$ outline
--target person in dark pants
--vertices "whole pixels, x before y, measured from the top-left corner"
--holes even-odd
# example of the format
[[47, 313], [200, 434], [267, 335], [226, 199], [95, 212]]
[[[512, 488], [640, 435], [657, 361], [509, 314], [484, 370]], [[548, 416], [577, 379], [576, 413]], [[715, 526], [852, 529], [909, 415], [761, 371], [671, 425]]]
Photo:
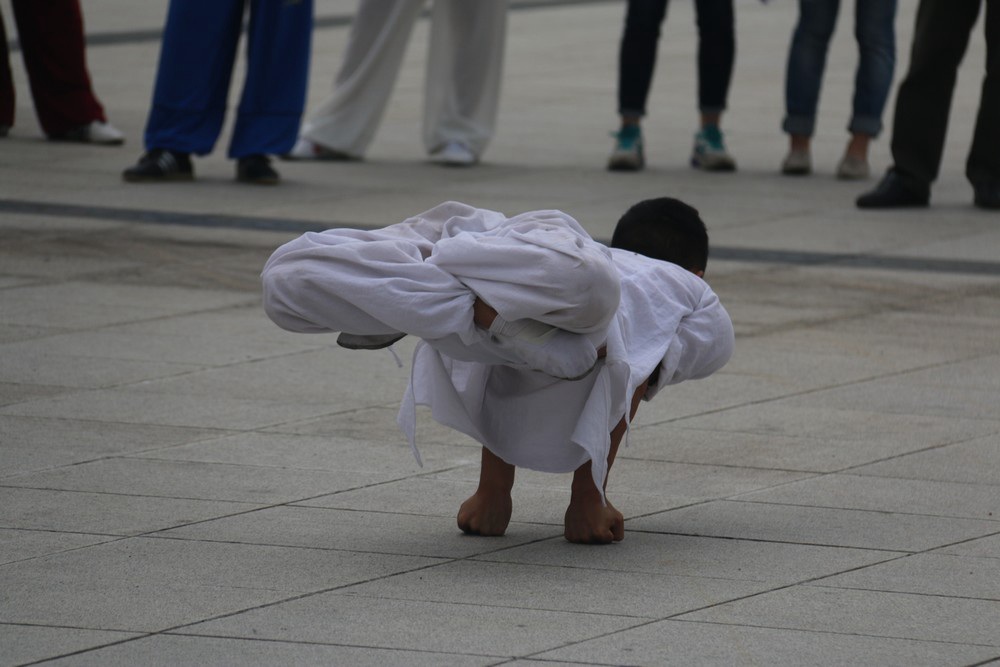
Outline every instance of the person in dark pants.
[[[735, 20], [732, 0], [695, 0], [699, 38], [698, 63], [698, 98], [701, 126], [696, 135], [691, 160], [692, 167], [708, 171], [733, 171], [736, 163], [726, 150], [719, 123], [726, 104], [735, 55]], [[645, 164], [643, 141], [640, 126], [641, 119], [646, 113], [646, 104], [656, 60], [660, 28], [666, 14], [668, 0], [629, 0], [620, 50], [619, 69], [618, 111], [621, 118], [621, 129], [615, 134], [616, 144], [608, 162], [608, 170], [635, 171], [643, 168]]]
[[145, 131], [146, 152], [135, 165], [123, 171], [124, 181], [147, 182], [194, 179], [190, 154], [205, 155], [212, 151], [223, 125], [230, 81], [245, 10], [249, 5], [246, 76], [227, 156], [237, 160], [237, 180], [254, 184], [275, 184], [281, 179], [270, 164], [269, 154], [286, 154], [295, 143], [305, 103], [313, 16], [313, 0], [171, 0], [164, 32], [152, 106]]
[[1000, 209], [1000, 0], [921, 0], [918, 9], [909, 70], [898, 92], [891, 146], [894, 163], [875, 189], [859, 197], [856, 203], [861, 208], [923, 207], [929, 204], [931, 184], [938, 175], [958, 67], [965, 53], [972, 29], [977, 20], [981, 6], [985, 4], [986, 69], [974, 134], [966, 165], [966, 176], [974, 188], [974, 205], [985, 209]]
[[[78, 0], [11, 0], [19, 36], [21, 50], [30, 85], [36, 113], [42, 129], [50, 140], [116, 145], [123, 143], [124, 137], [118, 129], [108, 123], [102, 106], [93, 91], [86, 63], [82, 12]], [[9, 60], [6, 27], [0, 14], [0, 136], [6, 136], [14, 123], [15, 93]]]

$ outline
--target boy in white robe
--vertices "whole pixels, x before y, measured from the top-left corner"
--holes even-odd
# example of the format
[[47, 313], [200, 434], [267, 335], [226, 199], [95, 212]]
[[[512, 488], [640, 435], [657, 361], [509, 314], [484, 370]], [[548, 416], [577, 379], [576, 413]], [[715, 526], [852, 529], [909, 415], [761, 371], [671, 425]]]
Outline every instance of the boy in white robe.
[[703, 279], [708, 250], [707, 232], [695, 209], [671, 198], [642, 201], [621, 217], [610, 249], [592, 240], [574, 219], [559, 211], [536, 211], [510, 217], [450, 201], [398, 224], [372, 231], [341, 229], [306, 234], [276, 250], [263, 269], [264, 309], [279, 326], [296, 332], [342, 332], [337, 342], [348, 348], [378, 349], [408, 334], [421, 338], [414, 352], [412, 376], [397, 420], [415, 448], [415, 405], [429, 405], [436, 420], [473, 437], [483, 445], [480, 487], [459, 509], [458, 524], [468, 534], [503, 535], [512, 515], [511, 491], [516, 466], [551, 472], [575, 472], [565, 522], [565, 538], [573, 542], [604, 543], [624, 539], [623, 516], [605, 498], [606, 475], [640, 399], [650, 399], [662, 386], [709, 375], [726, 364], [733, 350], [733, 329], [728, 314]]

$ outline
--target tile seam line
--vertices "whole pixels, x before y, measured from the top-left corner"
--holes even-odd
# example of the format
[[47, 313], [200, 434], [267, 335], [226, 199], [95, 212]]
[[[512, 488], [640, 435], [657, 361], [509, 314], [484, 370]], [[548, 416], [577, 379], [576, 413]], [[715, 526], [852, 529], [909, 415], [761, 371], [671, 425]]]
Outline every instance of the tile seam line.
[[[265, 218], [244, 215], [182, 212], [151, 209], [134, 209], [13, 199], [0, 199], [0, 212], [27, 215], [90, 219], [114, 222], [183, 226], [211, 229], [235, 229], [289, 233], [315, 231], [347, 227], [373, 230], [373, 226], [342, 221], [326, 222], [289, 218]], [[956, 259], [952, 260], [921, 257], [883, 256], [861, 253], [839, 253], [725, 246], [714, 246], [711, 251], [711, 258], [716, 260], [843, 269], [871, 269], [1000, 276], [1000, 262]], [[608, 239], [596, 239], [606, 244]]]
[[[162, 28], [148, 28], [131, 30], [94, 32], [85, 34], [87, 48], [128, 45], [161, 41], [163, 32]], [[581, 5], [614, 4], [618, 0], [511, 0], [508, 10], [513, 11], [544, 9], [553, 9]], [[329, 14], [331, 15], [316, 16], [313, 21], [313, 30], [333, 29], [348, 27], [353, 23], [353, 14]], [[9, 49], [12, 53], [21, 51], [19, 39], [9, 39]], [[430, 12], [426, 10], [421, 13], [421, 19], [430, 17]]]

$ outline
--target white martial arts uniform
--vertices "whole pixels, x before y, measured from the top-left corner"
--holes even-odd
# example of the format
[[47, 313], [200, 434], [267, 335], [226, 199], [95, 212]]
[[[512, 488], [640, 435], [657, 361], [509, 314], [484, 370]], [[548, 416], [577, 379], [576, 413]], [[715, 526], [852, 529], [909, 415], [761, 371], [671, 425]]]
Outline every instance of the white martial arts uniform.
[[[610, 249], [592, 240], [574, 219], [559, 211], [534, 211], [508, 219], [500, 213], [448, 202], [396, 225], [373, 231], [338, 229], [306, 234], [276, 250], [262, 273], [265, 311], [281, 328], [301, 332], [345, 331], [358, 334], [410, 333], [423, 339], [415, 349], [411, 380], [397, 418], [419, 459], [415, 444], [415, 406], [429, 405], [434, 419], [471, 436], [508, 463], [545, 472], [570, 472], [591, 459], [595, 485], [601, 490], [606, 473], [611, 431], [627, 412], [633, 393], [660, 366], [659, 381], [645, 392], [648, 400], [663, 386], [712, 374], [729, 360], [734, 342], [731, 320], [708, 284], [678, 266], [617, 249]], [[584, 335], [596, 347], [606, 345], [607, 353], [590, 375], [578, 381], [561, 380], [526, 368], [487, 332], [473, 324], [473, 303], [477, 295], [507, 320], [533, 319]]]
[[[478, 156], [482, 155], [494, 133], [498, 105], [506, 27], [507, 0], [432, 0], [430, 42], [425, 83], [423, 139], [427, 151], [431, 152], [451, 141], [460, 142]], [[426, 0], [360, 0], [342, 65], [334, 83], [334, 92], [303, 125], [301, 137], [336, 151], [361, 158], [373, 139], [396, 80], [414, 23], [426, 4]]]

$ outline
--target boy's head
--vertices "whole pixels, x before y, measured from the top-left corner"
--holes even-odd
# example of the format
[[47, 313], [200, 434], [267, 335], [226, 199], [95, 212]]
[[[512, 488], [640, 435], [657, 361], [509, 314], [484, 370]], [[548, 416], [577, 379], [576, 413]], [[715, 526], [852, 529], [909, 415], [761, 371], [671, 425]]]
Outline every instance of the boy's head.
[[676, 264], [700, 276], [704, 276], [708, 255], [708, 237], [706, 228], [696, 209], [674, 198], [664, 197], [641, 201], [630, 208], [617, 223], [611, 242], [611, 247], [627, 250], [652, 258]]

